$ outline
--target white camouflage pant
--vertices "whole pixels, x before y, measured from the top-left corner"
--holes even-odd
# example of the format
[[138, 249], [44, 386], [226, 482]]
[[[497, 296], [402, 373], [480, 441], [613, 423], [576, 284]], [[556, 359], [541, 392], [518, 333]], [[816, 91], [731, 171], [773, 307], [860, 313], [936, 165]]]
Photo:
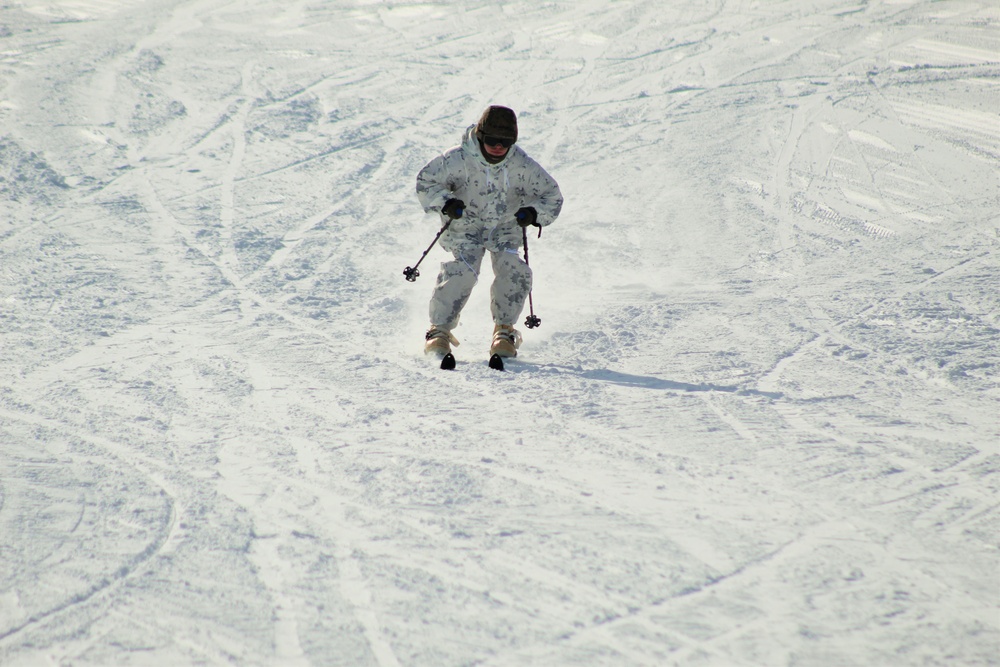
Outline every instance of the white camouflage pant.
[[[431, 325], [450, 330], [454, 329], [478, 279], [485, 251], [484, 247], [470, 250], [454, 251], [455, 260], [442, 263], [430, 304], [429, 311]], [[519, 256], [516, 249], [491, 252], [494, 280], [491, 289], [491, 309], [494, 323], [513, 325], [517, 321], [532, 286], [532, 273], [530, 268]]]

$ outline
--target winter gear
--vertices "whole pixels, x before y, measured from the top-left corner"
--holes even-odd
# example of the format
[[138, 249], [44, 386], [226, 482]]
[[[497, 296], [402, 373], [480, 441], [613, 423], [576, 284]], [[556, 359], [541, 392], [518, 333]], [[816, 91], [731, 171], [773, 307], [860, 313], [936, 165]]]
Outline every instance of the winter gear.
[[503, 361], [500, 355], [494, 353], [490, 358], [488, 362], [488, 366], [492, 369], [496, 370], [501, 371], [505, 370]]
[[501, 163], [507, 156], [510, 150], [504, 150], [503, 154], [499, 155], [491, 155], [482, 142], [479, 142], [480, 153], [484, 160], [489, 164], [493, 165]]
[[502, 162], [492, 166], [482, 155], [475, 134], [475, 125], [466, 129], [462, 143], [430, 161], [418, 174], [416, 188], [418, 199], [426, 212], [441, 211], [449, 199], [458, 199], [466, 203], [463, 217], [456, 220], [441, 237], [441, 246], [452, 253], [482, 247], [492, 252], [515, 249], [521, 245], [521, 234], [512, 214], [524, 206], [536, 209], [538, 226], [544, 227], [554, 221], [561, 211], [563, 199], [556, 181], [517, 145], [511, 146]]
[[514, 215], [518, 225], [525, 229], [528, 226], [536, 226], [540, 228], [536, 221], [537, 219], [537, 213], [533, 207], [523, 207]]
[[501, 146], [504, 148], [509, 148], [516, 142], [512, 139], [492, 136], [484, 136], [480, 139], [484, 145], [491, 146]]
[[522, 340], [521, 334], [511, 325], [499, 324], [495, 326], [492, 344], [490, 349], [490, 353], [503, 357], [516, 357], [518, 349]]
[[[476, 137], [478, 141], [481, 155], [490, 164], [498, 164], [506, 158], [510, 148], [517, 140], [517, 127], [516, 116], [512, 110], [506, 107], [494, 105], [489, 107], [483, 114], [476, 126]], [[502, 154], [495, 155], [485, 148], [488, 144], [492, 148], [502, 146], [504, 150]]]
[[[432, 159], [417, 175], [416, 192], [424, 212], [437, 212], [452, 223], [440, 235], [441, 246], [453, 254], [454, 259], [442, 264], [428, 309], [432, 326], [449, 332], [454, 329], [477, 281], [486, 251], [490, 252], [494, 278], [491, 290], [491, 308], [494, 324], [509, 326], [519, 318], [532, 287], [532, 271], [517, 253], [527, 238], [514, 216], [514, 212], [525, 211], [525, 217], [534, 217], [528, 224], [541, 228], [553, 222], [562, 210], [563, 198], [557, 182], [517, 145], [517, 120], [513, 111], [505, 107], [490, 106], [477, 123], [466, 128], [461, 144]], [[502, 156], [487, 156], [483, 142], [487, 137], [496, 144], [509, 146]], [[499, 343], [509, 357], [515, 355], [521, 337], [517, 333], [517, 346], [511, 341]], [[452, 216], [452, 199], [464, 203], [462, 217]]]
[[442, 214], [453, 220], [462, 218], [464, 213], [465, 203], [461, 200], [452, 198], [447, 201], [441, 210]]
[[[455, 260], [442, 263], [435, 288], [430, 301], [429, 312], [430, 320], [433, 325], [449, 330], [453, 329], [458, 325], [461, 312], [468, 300], [477, 281], [485, 252], [482, 247], [462, 253], [456, 253]], [[491, 311], [495, 323], [516, 322], [522, 310], [532, 284], [531, 270], [514, 251], [491, 254], [491, 262], [495, 278], [491, 287]]]
[[516, 142], [518, 135], [517, 121], [515, 112], [507, 107], [496, 105], [490, 105], [483, 113], [476, 126], [477, 137], [481, 142], [486, 137], [509, 139], [511, 143], [505, 144], [506, 148]]
[[434, 353], [443, 355], [450, 354], [452, 343], [457, 347], [460, 343], [449, 330], [437, 326], [433, 326], [425, 333], [425, 354], [430, 354]]

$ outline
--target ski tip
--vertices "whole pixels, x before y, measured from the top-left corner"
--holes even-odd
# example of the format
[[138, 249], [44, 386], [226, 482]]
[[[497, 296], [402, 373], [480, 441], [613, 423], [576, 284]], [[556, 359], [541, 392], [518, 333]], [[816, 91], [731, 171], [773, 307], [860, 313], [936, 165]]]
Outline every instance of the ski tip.
[[444, 355], [441, 361], [440, 368], [444, 370], [454, 370], [456, 367], [456, 360], [452, 353], [448, 353]]
[[489, 366], [491, 369], [503, 371], [504, 369], [504, 365], [502, 357], [497, 354], [493, 354], [489, 361]]

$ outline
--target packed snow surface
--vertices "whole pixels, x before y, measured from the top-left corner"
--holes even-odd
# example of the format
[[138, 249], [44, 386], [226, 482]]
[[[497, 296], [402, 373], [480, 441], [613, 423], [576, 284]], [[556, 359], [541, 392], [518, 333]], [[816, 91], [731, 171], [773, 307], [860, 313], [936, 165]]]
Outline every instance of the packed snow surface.
[[[0, 5], [0, 661], [6, 667], [44, 665], [539, 666], [584, 665], [970, 665], [1000, 663], [1000, 6], [994, 0], [620, 0], [398, 0], [11, 0]], [[518, 110], [522, 147], [557, 178], [567, 201], [560, 218], [529, 246], [538, 329], [526, 330], [521, 355], [501, 374], [485, 365], [491, 332], [488, 268], [458, 328], [458, 369], [444, 372], [421, 355], [427, 303], [444, 251], [432, 248], [415, 283], [403, 279], [440, 227], [415, 201], [415, 174], [493, 103]]]

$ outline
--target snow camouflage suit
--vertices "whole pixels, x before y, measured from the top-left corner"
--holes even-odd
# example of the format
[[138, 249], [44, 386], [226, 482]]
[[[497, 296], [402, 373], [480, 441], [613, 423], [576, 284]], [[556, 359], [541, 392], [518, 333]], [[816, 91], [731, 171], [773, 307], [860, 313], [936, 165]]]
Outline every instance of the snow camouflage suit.
[[[518, 249], [522, 244], [522, 232], [513, 215], [522, 207], [533, 207], [537, 214], [537, 223], [542, 226], [550, 224], [559, 215], [563, 199], [556, 181], [539, 165], [514, 143], [505, 158], [497, 164], [490, 164], [482, 154], [476, 134], [476, 124], [466, 130], [462, 143], [430, 161], [418, 174], [416, 190], [419, 201], [426, 212], [440, 212], [446, 201], [453, 198], [463, 200], [466, 205], [463, 217], [452, 221], [440, 239], [441, 246], [455, 256], [454, 260], [442, 263], [430, 304], [430, 324], [450, 331], [458, 324], [460, 315], [477, 281], [485, 252], [490, 251], [495, 278], [491, 290], [491, 310], [495, 324], [514, 324], [521, 312], [532, 284], [532, 272], [518, 254]], [[448, 219], [442, 214], [442, 223]]]

